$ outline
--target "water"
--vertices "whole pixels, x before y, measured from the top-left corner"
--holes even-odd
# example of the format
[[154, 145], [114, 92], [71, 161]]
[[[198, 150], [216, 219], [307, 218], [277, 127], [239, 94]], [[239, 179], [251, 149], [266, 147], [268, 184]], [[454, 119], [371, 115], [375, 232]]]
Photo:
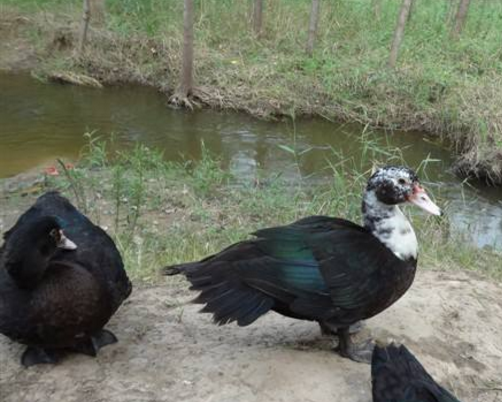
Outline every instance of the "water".
[[[429, 164], [426, 170], [431, 190], [449, 204], [448, 212], [455, 229], [469, 238], [479, 247], [489, 246], [502, 250], [502, 189], [465, 186], [449, 171], [452, 161], [449, 151], [443, 144], [425, 139], [421, 133], [415, 132], [389, 134], [375, 133], [368, 135], [364, 142], [360, 140], [365, 127], [358, 125], [341, 125], [318, 119], [302, 120], [295, 122], [264, 122], [242, 114], [199, 111], [193, 113], [169, 109], [166, 105], [165, 97], [148, 88], [128, 86], [100, 90], [80, 87], [44, 84], [24, 75], [0, 74], [0, 177], [8, 177], [32, 168], [54, 164], [54, 157], [77, 158], [80, 150], [86, 142], [83, 133], [93, 131], [105, 137], [113, 132], [118, 146], [127, 146], [139, 141], [153, 147], [161, 148], [169, 160], [199, 159], [201, 155], [201, 140], [211, 152], [221, 155], [226, 166], [239, 177], [253, 179], [260, 171], [266, 176], [280, 174], [289, 179], [311, 182], [326, 180], [329, 176], [328, 164], [340, 161], [339, 151], [346, 157], [361, 158], [363, 143], [373, 142], [385, 152], [399, 147], [408, 165], [417, 168], [423, 159], [440, 160]], [[299, 159], [280, 146], [295, 147]], [[378, 159], [385, 160], [385, 155], [381, 154]]]

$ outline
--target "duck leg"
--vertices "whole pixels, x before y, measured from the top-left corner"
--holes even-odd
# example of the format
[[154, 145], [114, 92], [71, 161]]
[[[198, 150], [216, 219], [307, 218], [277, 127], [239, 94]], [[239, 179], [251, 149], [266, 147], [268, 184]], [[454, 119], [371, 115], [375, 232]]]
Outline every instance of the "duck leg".
[[21, 362], [23, 366], [27, 368], [34, 365], [41, 364], [54, 364], [58, 362], [61, 356], [54, 350], [33, 346], [28, 346], [24, 352], [21, 358]]
[[339, 354], [343, 357], [345, 357], [357, 362], [370, 364], [371, 362], [372, 355], [375, 344], [371, 339], [359, 345], [355, 345], [351, 339], [350, 330], [349, 326], [344, 328], [340, 328], [338, 332], [339, 341], [338, 350]]
[[[339, 332], [339, 328], [331, 326], [323, 322], [319, 322], [320, 327], [321, 329], [321, 333], [324, 335], [331, 336], [333, 335], [338, 336]], [[349, 333], [352, 335], [359, 333], [366, 326], [365, 321], [362, 321], [362, 320], [357, 322], [349, 327]]]
[[92, 336], [80, 340], [71, 348], [74, 352], [83, 354], [92, 357], [96, 357], [99, 350], [104, 346], [118, 342], [117, 338], [115, 336], [112, 332], [103, 329], [99, 331]]

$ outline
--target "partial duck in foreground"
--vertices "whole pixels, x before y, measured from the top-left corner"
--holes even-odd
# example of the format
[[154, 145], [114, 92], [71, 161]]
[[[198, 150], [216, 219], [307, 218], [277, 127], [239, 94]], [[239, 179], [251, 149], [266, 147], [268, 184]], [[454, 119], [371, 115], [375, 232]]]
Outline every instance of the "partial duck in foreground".
[[405, 346], [398, 346], [391, 344], [386, 347], [375, 346], [372, 359], [372, 366], [371, 370], [372, 378], [372, 388], [373, 402], [461, 402], [449, 392], [436, 383], [420, 363]]
[[240, 242], [200, 261], [164, 268], [165, 275], [184, 274], [191, 283], [191, 289], [201, 292], [194, 302], [204, 304], [203, 312], [213, 313], [214, 321], [220, 325], [235, 321], [241, 326], [247, 326], [270, 310], [293, 318], [318, 321], [323, 332], [339, 336], [338, 350], [343, 357], [370, 363], [373, 343], [357, 346], [351, 342], [349, 330], [351, 325], [380, 313], [401, 297], [412, 284], [416, 269], [418, 248], [416, 236], [408, 220], [399, 208], [400, 204], [411, 203], [434, 215], [440, 215], [440, 209], [430, 200], [413, 171], [407, 168], [388, 166], [380, 169], [371, 176], [364, 193], [362, 207], [364, 227], [343, 219], [312, 215], [286, 226], [263, 229], [254, 233], [255, 239]]
[[22, 365], [29, 366], [40, 363], [56, 363], [62, 355], [69, 351], [95, 356], [100, 347], [117, 341], [114, 335], [103, 328], [122, 302], [131, 293], [131, 284], [125, 273], [121, 257], [112, 240], [106, 233], [83, 215], [65, 198], [53, 191], [40, 197], [32, 207], [20, 217], [16, 223], [4, 236], [4, 243], [0, 251], [0, 332], [15, 341], [28, 345], [22, 357]]

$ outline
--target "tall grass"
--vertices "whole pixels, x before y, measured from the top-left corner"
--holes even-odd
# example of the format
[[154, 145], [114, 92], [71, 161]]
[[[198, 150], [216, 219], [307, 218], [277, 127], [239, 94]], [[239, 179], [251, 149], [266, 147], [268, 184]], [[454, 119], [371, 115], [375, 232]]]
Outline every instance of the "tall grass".
[[[239, 181], [222, 168], [217, 158], [204, 151], [203, 159], [198, 162], [174, 163], [164, 161], [160, 152], [141, 146], [127, 152], [111, 152], [104, 142], [93, 139], [85, 150], [80, 164], [50, 181], [47, 187], [60, 189], [94, 220], [106, 228], [113, 236], [124, 258], [126, 266], [132, 276], [146, 280], [154, 280], [158, 268], [166, 264], [199, 259], [245, 238], [256, 229], [274, 225], [286, 224], [305, 216], [316, 214], [338, 216], [360, 223], [361, 196], [371, 171], [360, 171], [360, 166], [350, 159], [337, 154], [331, 166], [332, 178], [328, 183], [310, 185], [288, 182], [276, 177], [262, 183], [251, 181]], [[495, 278], [500, 278], [502, 274], [496, 265], [497, 255], [478, 250], [450, 231], [450, 224], [447, 218], [439, 219], [415, 215], [411, 216], [421, 243], [421, 266], [439, 269], [464, 269], [480, 271]], [[370, 144], [366, 150], [366, 167], [371, 159], [377, 165], [391, 161], [404, 164], [398, 150], [383, 151]], [[421, 177], [426, 176], [427, 160], [420, 168]]]

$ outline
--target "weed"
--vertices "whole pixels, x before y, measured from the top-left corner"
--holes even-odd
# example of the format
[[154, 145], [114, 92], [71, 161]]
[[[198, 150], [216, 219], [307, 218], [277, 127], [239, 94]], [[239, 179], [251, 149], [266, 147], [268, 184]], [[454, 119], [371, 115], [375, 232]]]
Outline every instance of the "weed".
[[[362, 194], [370, 171], [360, 169], [360, 157], [346, 157], [338, 153], [331, 163], [331, 181], [309, 185], [284, 180], [279, 176], [262, 183], [241, 183], [221, 167], [220, 162], [205, 149], [201, 162], [177, 163], [163, 161], [161, 153], [140, 145], [128, 151], [110, 152], [106, 162], [97, 167], [95, 162], [110, 148], [98, 140], [90, 139], [92, 146], [88, 146], [79, 165], [64, 175], [51, 179], [48, 187], [60, 189], [74, 201], [86, 199], [90, 217], [107, 228], [117, 243], [129, 272], [134, 277], [150, 281], [156, 279], [156, 270], [164, 265], [200, 259], [233, 243], [247, 238], [254, 230], [269, 226], [286, 224], [311, 214], [338, 216], [357, 222], [361, 219], [360, 207]], [[489, 251], [477, 249], [452, 231], [448, 218], [420, 217], [411, 216], [421, 245], [420, 265], [440, 269], [458, 268], [479, 271], [498, 279], [502, 277], [496, 261], [501, 256]], [[366, 159], [362, 166], [381, 165], [390, 158], [396, 163], [402, 163], [399, 150], [390, 148], [384, 154], [375, 144], [362, 149]], [[427, 165], [434, 162], [426, 159], [421, 165], [421, 175], [426, 175]], [[449, 206], [439, 201], [447, 211]]]

